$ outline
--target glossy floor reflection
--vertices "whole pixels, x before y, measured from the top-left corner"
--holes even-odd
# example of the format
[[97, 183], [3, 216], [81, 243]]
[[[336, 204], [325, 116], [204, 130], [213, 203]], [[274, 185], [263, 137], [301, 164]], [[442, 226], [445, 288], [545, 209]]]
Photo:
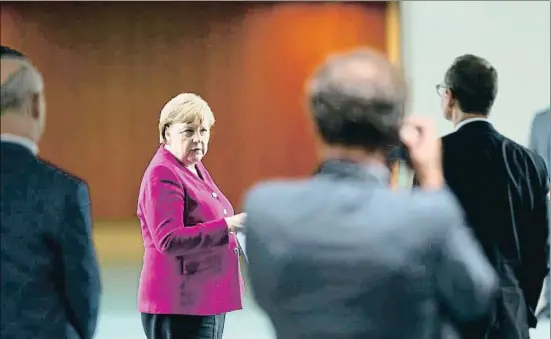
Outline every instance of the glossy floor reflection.
[[[142, 330], [140, 316], [136, 309], [136, 300], [137, 284], [140, 268], [137, 264], [127, 265], [119, 264], [115, 266], [107, 266], [102, 270], [103, 290], [103, 299], [98, 331], [96, 337], [98, 339], [144, 339], [145, 337]], [[274, 337], [270, 323], [247, 294], [243, 310], [228, 314], [226, 321], [224, 339], [273, 339]]]
[[[137, 283], [140, 269], [138, 265], [120, 265], [114, 266], [109, 266], [103, 270], [102, 275], [104, 286], [103, 302], [98, 331], [96, 338], [101, 339], [144, 339], [139, 314], [136, 310], [136, 299]], [[264, 315], [256, 306], [247, 294], [243, 310], [231, 313], [227, 316], [224, 339], [274, 339], [271, 325]], [[547, 322], [542, 324], [537, 330], [532, 333], [531, 339], [550, 339], [550, 326]]]
[[[140, 316], [136, 309], [136, 302], [137, 284], [141, 267], [141, 258], [143, 254], [143, 247], [138, 224], [130, 222], [122, 225], [115, 223], [106, 223], [95, 228], [95, 241], [102, 264], [103, 300], [96, 339], [146, 339], [142, 331]], [[250, 295], [247, 295], [244, 301], [244, 310], [227, 314], [224, 339], [274, 339], [273, 331], [270, 322], [252, 301]], [[550, 339], [550, 322], [541, 322], [536, 330], [531, 331], [531, 339]], [[114, 244], [124, 244], [124, 246], [114, 246]]]

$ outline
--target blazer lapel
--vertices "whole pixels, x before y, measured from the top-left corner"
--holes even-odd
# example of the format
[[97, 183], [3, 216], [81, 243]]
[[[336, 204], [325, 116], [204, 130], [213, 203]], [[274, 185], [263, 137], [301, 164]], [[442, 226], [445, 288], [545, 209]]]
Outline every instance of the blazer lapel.
[[196, 166], [201, 175], [202, 175], [203, 179], [197, 178], [203, 185], [213, 192], [215, 191], [219, 191], [208, 171], [204, 165], [200, 161]]
[[213, 186], [213, 182], [211, 177], [205, 167], [201, 163], [197, 163], [198, 172], [199, 171], [203, 178], [203, 179], [200, 178], [183, 165], [179, 160], [161, 145], [158, 151], [158, 154], [161, 158], [166, 160], [178, 167], [189, 177], [193, 180], [204, 186], [208, 190], [212, 192], [217, 191]]

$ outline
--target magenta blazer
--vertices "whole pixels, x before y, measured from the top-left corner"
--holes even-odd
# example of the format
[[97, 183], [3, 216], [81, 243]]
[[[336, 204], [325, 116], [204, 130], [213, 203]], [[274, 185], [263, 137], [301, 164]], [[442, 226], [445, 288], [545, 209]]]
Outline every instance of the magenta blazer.
[[138, 293], [138, 307], [140, 312], [154, 314], [213, 315], [241, 309], [244, 286], [239, 265], [239, 251], [235, 235], [229, 232], [224, 217], [233, 215], [234, 211], [229, 201], [214, 183], [208, 172], [202, 164], [197, 164], [197, 169], [203, 180], [183, 166], [171, 153], [161, 146], [154, 156], [144, 174], [139, 193], [137, 213], [140, 220], [145, 251]]

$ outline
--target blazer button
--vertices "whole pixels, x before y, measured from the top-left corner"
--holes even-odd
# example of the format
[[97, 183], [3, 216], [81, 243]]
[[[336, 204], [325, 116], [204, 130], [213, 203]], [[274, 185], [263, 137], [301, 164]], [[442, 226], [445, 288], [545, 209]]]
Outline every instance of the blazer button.
[[225, 215], [227, 215], [227, 211], [225, 208], [223, 211], [224, 216]]
[[212, 196], [213, 198], [217, 198], [218, 197], [216, 193], [214, 192], [212, 192]]
[[240, 252], [239, 251], [238, 248], [234, 248], [233, 251], [236, 255]]

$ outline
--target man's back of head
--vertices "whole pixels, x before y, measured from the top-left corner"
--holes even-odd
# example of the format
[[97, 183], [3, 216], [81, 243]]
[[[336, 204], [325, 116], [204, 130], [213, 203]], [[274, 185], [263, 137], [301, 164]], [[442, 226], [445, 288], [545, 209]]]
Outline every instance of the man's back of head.
[[485, 116], [489, 115], [497, 94], [498, 88], [498, 75], [496, 69], [484, 58], [470, 54], [466, 54], [456, 58], [446, 72], [443, 86], [451, 92], [452, 102], [448, 105], [457, 106], [464, 114], [476, 114]]
[[10, 134], [26, 138], [36, 143], [39, 141], [43, 131], [45, 116], [45, 111], [43, 93], [44, 86], [42, 77], [38, 70], [27, 60], [23, 54], [15, 50], [2, 46], [0, 57], [0, 117], [2, 121], [1, 130], [1, 134]]
[[398, 134], [404, 115], [406, 96], [406, 85], [401, 72], [388, 61], [383, 55], [369, 49], [358, 49], [347, 53], [331, 56], [325, 62], [315, 73], [307, 87], [308, 99], [316, 126], [321, 137], [326, 145], [364, 149], [371, 152], [376, 151], [384, 151], [398, 142]]

